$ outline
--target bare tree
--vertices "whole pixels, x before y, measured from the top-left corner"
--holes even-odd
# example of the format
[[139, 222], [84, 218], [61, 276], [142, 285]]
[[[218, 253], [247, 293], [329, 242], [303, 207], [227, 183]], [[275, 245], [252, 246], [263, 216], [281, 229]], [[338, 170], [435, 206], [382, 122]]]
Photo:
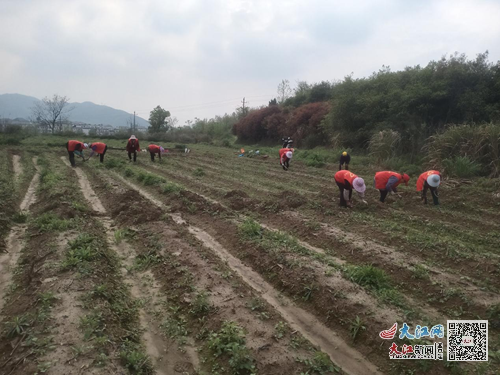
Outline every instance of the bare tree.
[[292, 90], [290, 86], [289, 80], [285, 79], [284, 78], [278, 86], [278, 101], [279, 105], [284, 103], [286, 99], [290, 97], [292, 93]]
[[54, 134], [56, 130], [61, 132], [63, 123], [67, 121], [67, 112], [72, 109], [67, 107], [69, 100], [66, 96], [61, 96], [54, 94], [52, 98], [47, 97], [43, 98], [41, 102], [39, 102], [31, 109], [32, 117], [32, 121], [38, 124], [42, 129], [51, 131]]

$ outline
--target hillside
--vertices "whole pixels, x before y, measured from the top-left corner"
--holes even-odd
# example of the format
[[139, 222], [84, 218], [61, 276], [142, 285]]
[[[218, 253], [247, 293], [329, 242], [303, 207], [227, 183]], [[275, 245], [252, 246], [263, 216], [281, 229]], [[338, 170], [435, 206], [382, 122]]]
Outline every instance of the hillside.
[[[127, 126], [128, 122], [131, 121], [133, 115], [125, 111], [102, 105], [98, 105], [87, 101], [82, 103], [70, 103], [69, 107], [73, 109], [67, 113], [70, 121], [81, 122], [91, 124], [100, 124], [111, 125], [115, 127], [123, 126]], [[40, 100], [34, 97], [18, 94], [2, 94], [0, 97], [0, 118], [23, 118], [28, 119], [31, 114], [31, 108]], [[136, 122], [138, 126], [147, 126], [150, 124], [144, 119], [136, 116]]]

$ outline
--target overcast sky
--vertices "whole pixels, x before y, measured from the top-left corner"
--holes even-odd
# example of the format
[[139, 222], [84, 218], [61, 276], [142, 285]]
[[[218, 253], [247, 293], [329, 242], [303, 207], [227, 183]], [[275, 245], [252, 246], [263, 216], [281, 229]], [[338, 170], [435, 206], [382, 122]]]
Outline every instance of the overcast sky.
[[139, 0], [135, 1], [83, 0], [0, 0], [0, 93], [18, 93], [42, 98], [56, 93], [67, 96], [74, 102], [90, 101], [133, 112], [147, 119], [152, 108], [159, 105], [171, 111], [181, 125], [193, 117], [206, 118], [233, 112], [244, 96], [252, 107], [265, 104], [276, 95], [277, 86], [281, 79], [288, 79], [293, 87], [296, 81], [338, 80], [351, 73], [356, 77], [366, 76], [387, 64], [394, 70], [418, 64], [422, 65], [456, 51], [467, 54], [471, 58], [489, 49], [491, 62], [500, 60], [500, 0], [376, 0], [354, 1], [341, 0], [261, 1], [229, 0]]

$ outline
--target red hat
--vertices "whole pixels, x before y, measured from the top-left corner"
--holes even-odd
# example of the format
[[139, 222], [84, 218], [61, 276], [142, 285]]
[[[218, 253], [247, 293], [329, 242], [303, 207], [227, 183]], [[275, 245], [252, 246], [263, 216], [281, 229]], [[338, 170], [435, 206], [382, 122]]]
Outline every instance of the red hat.
[[408, 186], [408, 183], [410, 179], [409, 174], [408, 176], [405, 172], [405, 174], [403, 174], [402, 178], [405, 183], [406, 186]]

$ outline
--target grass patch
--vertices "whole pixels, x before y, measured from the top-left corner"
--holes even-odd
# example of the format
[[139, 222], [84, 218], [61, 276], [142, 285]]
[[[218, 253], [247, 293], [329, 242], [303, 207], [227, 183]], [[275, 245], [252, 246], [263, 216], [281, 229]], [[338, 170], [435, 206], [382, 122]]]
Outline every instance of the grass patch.
[[378, 291], [390, 288], [390, 279], [387, 275], [384, 270], [378, 268], [371, 265], [358, 266], [350, 265], [345, 268], [345, 273], [348, 278], [352, 281], [362, 286]]
[[228, 358], [229, 365], [234, 373], [240, 373], [240, 371], [255, 371], [254, 361], [250, 354], [249, 350], [246, 346], [246, 341], [244, 332], [242, 327], [231, 321], [225, 321], [222, 325], [221, 329], [217, 332], [212, 332], [209, 336], [207, 342], [207, 346], [216, 358], [223, 356]]
[[205, 176], [205, 173], [203, 169], [199, 167], [197, 168], [193, 171], [193, 176], [197, 177], [201, 177]]
[[312, 359], [297, 359], [296, 361], [303, 364], [306, 368], [306, 371], [301, 374], [321, 374], [319, 375], [329, 374], [334, 372], [336, 373], [340, 373], [340, 369], [333, 364], [330, 359], [328, 355], [322, 352], [317, 351]]
[[53, 213], [47, 212], [41, 215], [35, 219], [34, 219], [33, 223], [39, 230], [43, 232], [50, 231], [64, 231], [73, 228], [75, 223], [73, 219], [66, 220], [60, 218]]
[[166, 182], [168, 183], [163, 184], [161, 188], [161, 190], [163, 194], [172, 194], [179, 195], [184, 189], [183, 187], [177, 184], [170, 182]]
[[239, 232], [242, 237], [247, 240], [253, 240], [257, 239], [262, 238], [262, 229], [259, 223], [250, 218], [249, 218], [239, 225]]

